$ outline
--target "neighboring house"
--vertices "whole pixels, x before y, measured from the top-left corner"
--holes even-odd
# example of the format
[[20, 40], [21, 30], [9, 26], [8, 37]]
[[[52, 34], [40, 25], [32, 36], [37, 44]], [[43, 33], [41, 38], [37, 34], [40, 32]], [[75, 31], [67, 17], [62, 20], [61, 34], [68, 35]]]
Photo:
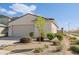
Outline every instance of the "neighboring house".
[[5, 36], [7, 34], [8, 30], [8, 26], [10, 19], [10, 17], [2, 15], [0, 15], [0, 36]]
[[5, 36], [5, 34], [6, 30], [4, 30], [8, 27], [6, 25], [0, 24], [0, 37]]
[[[8, 34], [10, 36], [27, 36], [28, 37], [30, 32], [34, 32], [34, 36], [37, 37], [39, 36], [39, 32], [38, 32], [37, 28], [34, 27], [34, 22], [37, 18], [39, 16], [31, 14], [27, 14], [25, 15], [20, 17], [13, 21], [9, 23], [9, 27]], [[50, 18], [45, 18], [46, 20], [46, 24], [44, 29], [45, 33], [51, 32], [52, 33], [57, 33], [57, 26], [54, 19]]]
[[9, 21], [11, 21], [11, 18], [7, 16], [3, 15], [0, 15], [0, 24], [3, 24], [8, 26]]

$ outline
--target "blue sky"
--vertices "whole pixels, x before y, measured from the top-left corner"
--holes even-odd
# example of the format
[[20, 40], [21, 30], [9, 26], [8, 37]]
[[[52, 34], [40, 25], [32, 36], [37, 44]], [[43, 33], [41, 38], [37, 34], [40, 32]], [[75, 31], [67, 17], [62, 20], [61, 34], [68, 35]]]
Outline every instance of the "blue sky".
[[3, 3], [5, 4], [0, 4], [0, 14], [2, 14], [10, 16], [19, 16], [23, 15], [27, 13], [30, 13], [40, 15], [45, 17], [52, 18], [56, 19], [56, 21], [58, 25], [60, 28], [63, 27], [64, 27], [65, 30], [70, 30], [75, 29], [79, 27], [79, 4], [75, 4], [77, 3], [73, 4], [69, 3], [71, 4], [64, 3], [66, 4], [63, 3], [63, 4], [47, 3], [32, 3], [18, 4], [12, 3], [14, 4], [9, 3], [11, 4], [7, 3], [8, 4]]

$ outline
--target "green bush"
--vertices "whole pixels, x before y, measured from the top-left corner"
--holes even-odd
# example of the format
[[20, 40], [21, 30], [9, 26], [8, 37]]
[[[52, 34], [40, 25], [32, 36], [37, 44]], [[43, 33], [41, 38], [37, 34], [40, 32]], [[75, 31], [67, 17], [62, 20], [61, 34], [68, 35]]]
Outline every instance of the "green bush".
[[34, 38], [34, 32], [30, 32], [29, 35], [31, 38]]
[[71, 50], [76, 53], [79, 53], [79, 45], [73, 45], [75, 46], [71, 46], [70, 49]]
[[51, 33], [48, 33], [47, 36], [48, 39], [51, 40], [55, 38], [55, 34]]
[[57, 32], [56, 37], [59, 38], [57, 39], [61, 41], [62, 39], [63, 41], [63, 35], [62, 34], [58, 34]]

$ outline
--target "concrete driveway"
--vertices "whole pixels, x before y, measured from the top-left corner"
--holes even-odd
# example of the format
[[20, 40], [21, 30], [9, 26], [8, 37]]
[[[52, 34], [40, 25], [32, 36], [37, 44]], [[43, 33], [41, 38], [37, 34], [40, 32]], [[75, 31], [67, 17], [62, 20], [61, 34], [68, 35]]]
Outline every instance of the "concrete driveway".
[[0, 40], [18, 40], [23, 37], [1, 37]]
[[0, 46], [11, 45], [16, 42], [18, 42], [21, 37], [3, 37], [1, 38], [0, 39]]

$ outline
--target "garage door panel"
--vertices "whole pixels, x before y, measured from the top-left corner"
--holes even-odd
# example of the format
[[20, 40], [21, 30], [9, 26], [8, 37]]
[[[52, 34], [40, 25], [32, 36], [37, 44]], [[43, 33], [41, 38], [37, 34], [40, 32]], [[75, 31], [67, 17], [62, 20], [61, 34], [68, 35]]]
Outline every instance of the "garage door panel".
[[27, 25], [23, 26], [25, 25], [21, 26], [22, 25], [18, 26], [13, 26], [13, 36], [29, 36], [29, 33], [32, 32], [33, 32], [34, 28], [33, 30], [33, 25]]

